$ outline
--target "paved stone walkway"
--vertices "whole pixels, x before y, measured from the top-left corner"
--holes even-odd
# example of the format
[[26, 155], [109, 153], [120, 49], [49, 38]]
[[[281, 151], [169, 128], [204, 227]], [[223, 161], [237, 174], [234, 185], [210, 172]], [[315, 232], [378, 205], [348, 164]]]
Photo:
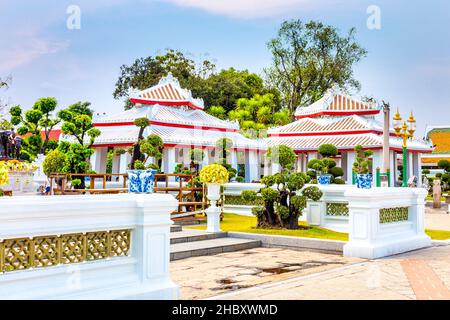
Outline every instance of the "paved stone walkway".
[[411, 252], [404, 254], [382, 259], [354, 264], [308, 275], [258, 286], [213, 297], [219, 299], [450, 299], [450, 246], [438, 246]]
[[447, 214], [448, 204], [443, 203], [441, 209], [436, 209], [432, 208], [432, 203], [428, 202], [426, 207], [425, 222], [425, 226], [427, 229], [438, 230], [450, 230], [450, 214]]
[[307, 251], [301, 251], [277, 248], [265, 248], [262, 247], [235, 252], [225, 253], [209, 256], [194, 257], [170, 262], [170, 268], [172, 280], [180, 285], [180, 299], [200, 299], [245, 288], [250, 288], [262, 284], [291, 278], [332, 269], [363, 261], [362, 259], [346, 258], [340, 255]]

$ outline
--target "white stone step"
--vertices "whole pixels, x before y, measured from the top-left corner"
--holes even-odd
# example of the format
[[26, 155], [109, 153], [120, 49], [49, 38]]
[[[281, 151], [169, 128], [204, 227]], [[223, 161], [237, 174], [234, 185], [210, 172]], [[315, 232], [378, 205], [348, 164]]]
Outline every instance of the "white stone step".
[[227, 233], [225, 232], [214, 233], [208, 232], [201, 230], [190, 229], [186, 229], [179, 232], [171, 233], [170, 236], [170, 243], [172, 244], [189, 242], [198, 241], [208, 240], [227, 237]]
[[252, 240], [224, 237], [226, 238], [220, 238], [209, 240], [197, 241], [180, 243], [172, 244], [171, 249], [170, 257], [171, 261], [176, 260], [183, 259], [191, 257], [200, 256], [212, 255], [227, 252], [231, 252], [253, 248], [261, 246], [261, 242], [257, 240]]

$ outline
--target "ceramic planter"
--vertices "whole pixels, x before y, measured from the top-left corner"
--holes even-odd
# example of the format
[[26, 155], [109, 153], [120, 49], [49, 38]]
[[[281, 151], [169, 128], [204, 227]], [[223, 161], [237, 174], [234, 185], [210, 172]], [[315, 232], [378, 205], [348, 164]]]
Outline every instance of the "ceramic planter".
[[330, 174], [322, 174], [317, 177], [318, 184], [323, 185], [327, 185], [331, 184], [331, 179], [332, 175]]
[[220, 199], [220, 184], [214, 183], [208, 183], [207, 186], [207, 195], [208, 199], [212, 201], [216, 201]]
[[372, 174], [357, 174], [356, 177], [356, 184], [358, 188], [365, 189], [370, 189], [372, 188], [373, 176]]
[[155, 176], [158, 170], [152, 169], [148, 169], [144, 170], [127, 170], [128, 176], [128, 192], [133, 193], [154, 193], [154, 186]]

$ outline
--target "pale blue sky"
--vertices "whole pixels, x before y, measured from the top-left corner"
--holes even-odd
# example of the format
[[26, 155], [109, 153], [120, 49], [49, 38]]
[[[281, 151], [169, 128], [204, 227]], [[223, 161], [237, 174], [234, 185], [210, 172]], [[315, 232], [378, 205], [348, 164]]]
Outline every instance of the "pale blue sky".
[[[219, 68], [235, 67], [259, 73], [270, 64], [271, 57], [265, 43], [274, 36], [282, 20], [294, 18], [320, 20], [346, 31], [353, 26], [358, 30], [357, 38], [368, 51], [368, 56], [355, 67], [355, 75], [362, 85], [361, 95], [368, 95], [387, 100], [395, 107], [399, 106], [404, 115], [412, 110], [417, 114], [420, 135], [426, 125], [450, 125], [450, 2], [445, 0], [418, 1], [314, 0], [135, 0], [98, 1], [32, 0], [10, 1], [0, 0], [0, 76], [12, 75], [13, 82], [9, 91], [0, 93], [2, 97], [29, 109], [38, 97], [55, 96], [63, 107], [80, 100], [91, 102], [96, 111], [111, 113], [122, 111], [122, 102], [113, 99], [112, 94], [121, 64], [130, 64], [135, 58], [155, 54], [166, 48], [180, 49], [197, 60], [206, 57], [214, 60]], [[366, 10], [369, 5], [378, 5], [381, 10], [381, 30], [369, 30], [365, 24], [368, 17]], [[68, 30], [66, 8], [72, 4], [81, 7], [81, 30]]]

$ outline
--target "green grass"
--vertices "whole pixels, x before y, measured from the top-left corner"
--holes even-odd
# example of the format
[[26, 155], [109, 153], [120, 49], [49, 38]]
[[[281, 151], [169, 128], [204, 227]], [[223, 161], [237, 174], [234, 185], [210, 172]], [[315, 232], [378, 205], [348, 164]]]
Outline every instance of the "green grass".
[[450, 231], [442, 230], [432, 230], [426, 229], [425, 231], [427, 235], [431, 237], [434, 240], [446, 240], [450, 239]]
[[[323, 239], [348, 241], [348, 234], [336, 232], [328, 229], [314, 226], [310, 226], [306, 229], [289, 230], [285, 229], [256, 229], [256, 219], [257, 218], [225, 213], [223, 221], [221, 223], [221, 230], [228, 232], [242, 232], [262, 234], [291, 236]], [[424, 231], [434, 240], [445, 240], [450, 239], [450, 231], [438, 230], [427, 230]], [[202, 230], [206, 229], [205, 225], [204, 226], [191, 227], [190, 228]], [[301, 225], [307, 226], [306, 222], [301, 222]]]
[[[344, 233], [341, 233], [318, 227], [311, 226], [307, 229], [288, 230], [286, 229], [259, 229], [255, 228], [256, 224], [256, 217], [250, 217], [233, 214], [224, 214], [224, 218], [221, 224], [221, 230], [228, 232], [242, 232], [263, 234], [291, 236], [337, 240], [348, 241], [348, 234]], [[205, 229], [205, 226], [193, 227], [194, 229]], [[305, 226], [307, 224], [301, 223]]]

